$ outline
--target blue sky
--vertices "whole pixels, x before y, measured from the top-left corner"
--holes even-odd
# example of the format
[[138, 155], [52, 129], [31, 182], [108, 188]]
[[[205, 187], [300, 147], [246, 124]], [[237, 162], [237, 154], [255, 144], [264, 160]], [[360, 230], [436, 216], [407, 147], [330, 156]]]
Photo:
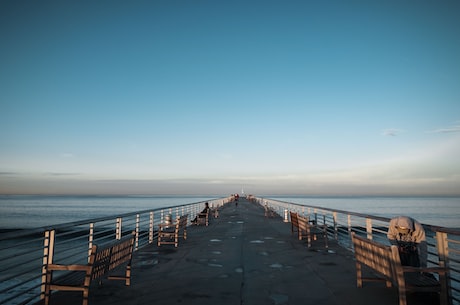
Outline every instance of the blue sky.
[[0, 8], [0, 194], [211, 194], [224, 195], [243, 191], [257, 195], [276, 194], [339, 195], [460, 195], [460, 7], [459, 1], [362, 1], [0, 1]]

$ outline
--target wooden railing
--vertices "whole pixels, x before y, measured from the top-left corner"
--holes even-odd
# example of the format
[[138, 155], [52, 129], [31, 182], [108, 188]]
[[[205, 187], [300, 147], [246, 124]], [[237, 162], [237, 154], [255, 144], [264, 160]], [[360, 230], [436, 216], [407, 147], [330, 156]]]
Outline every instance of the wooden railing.
[[[134, 247], [135, 251], [142, 247], [155, 242], [157, 237], [158, 224], [164, 221], [165, 217], [169, 214], [173, 217], [189, 214], [191, 220], [204, 209], [205, 201], [200, 202], [149, 210], [138, 211], [115, 216], [98, 218], [68, 223], [50, 227], [24, 230], [18, 230], [0, 233], [0, 259], [2, 263], [0, 267], [0, 304], [34, 304], [44, 297], [45, 268], [48, 263], [73, 264], [85, 264], [85, 256], [81, 253], [88, 253], [88, 258], [93, 244], [103, 245], [135, 231], [135, 242]], [[218, 207], [232, 201], [232, 197], [211, 200], [207, 201], [211, 207]]]
[[[351, 232], [355, 232], [368, 238], [385, 244], [389, 244], [387, 237], [388, 226], [390, 218], [376, 216], [322, 207], [286, 202], [267, 198], [253, 197], [251, 199], [261, 205], [269, 208], [275, 211], [285, 222], [289, 222], [289, 211], [297, 212], [301, 215], [309, 216], [320, 224], [327, 224], [329, 237], [336, 240], [341, 245], [352, 250]], [[425, 230], [428, 248], [428, 266], [442, 266], [448, 268], [448, 277], [449, 299], [452, 304], [460, 305], [460, 230], [430, 225], [422, 224]]]

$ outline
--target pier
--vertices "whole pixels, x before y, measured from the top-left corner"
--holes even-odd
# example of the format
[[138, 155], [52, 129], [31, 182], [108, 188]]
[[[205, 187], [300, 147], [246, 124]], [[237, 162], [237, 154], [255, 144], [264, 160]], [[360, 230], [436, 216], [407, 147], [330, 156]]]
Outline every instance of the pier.
[[[262, 205], [240, 198], [239, 204], [229, 203], [220, 208], [219, 218], [211, 218], [209, 226], [188, 226], [186, 240], [181, 239], [177, 248], [172, 245], [163, 245], [159, 248], [155, 242], [139, 248], [134, 255], [131, 282], [131, 286], [125, 286], [123, 281], [103, 281], [102, 287], [93, 282], [89, 296], [89, 305], [140, 304], [218, 304], [222, 305], [231, 304], [302, 304], [352, 305], [366, 304], [381, 305], [398, 304], [398, 297], [396, 289], [388, 288], [382, 283], [366, 283], [363, 288], [356, 288], [356, 274], [353, 252], [339, 245], [335, 240], [330, 240], [327, 249], [319, 234], [309, 249], [305, 240], [301, 241], [296, 236], [291, 234], [291, 224], [283, 221], [283, 216], [265, 217]], [[50, 304], [78, 305], [82, 303], [82, 293], [64, 292], [53, 293]], [[437, 304], [437, 299], [423, 294], [408, 295], [408, 304]]]

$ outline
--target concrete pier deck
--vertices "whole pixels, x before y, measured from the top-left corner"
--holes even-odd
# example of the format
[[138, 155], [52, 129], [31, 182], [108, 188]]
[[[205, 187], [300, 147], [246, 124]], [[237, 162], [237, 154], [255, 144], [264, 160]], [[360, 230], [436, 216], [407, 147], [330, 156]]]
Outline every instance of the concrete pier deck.
[[[397, 290], [385, 288], [383, 283], [365, 283], [364, 288], [357, 288], [353, 253], [339, 246], [333, 241], [329, 241], [329, 249], [325, 249], [322, 240], [314, 241], [311, 248], [307, 247], [306, 241], [299, 241], [296, 237], [291, 235], [290, 223], [284, 223], [280, 217], [270, 218], [264, 217], [264, 208], [240, 198], [239, 205], [229, 204], [221, 209], [219, 218], [211, 220], [209, 226], [188, 226], [188, 237], [186, 241], [181, 240], [178, 249], [168, 245], [157, 247], [156, 243], [136, 251], [133, 265], [131, 286], [125, 286], [123, 281], [105, 281], [101, 287], [95, 285], [90, 289], [89, 305], [136, 304], [140, 305], [155, 304], [220, 304], [270, 304], [361, 305], [379, 305], [398, 304]], [[51, 304], [77, 305], [82, 303], [81, 293], [55, 293], [51, 299]], [[415, 295], [409, 295], [409, 304], [437, 304], [436, 299]]]

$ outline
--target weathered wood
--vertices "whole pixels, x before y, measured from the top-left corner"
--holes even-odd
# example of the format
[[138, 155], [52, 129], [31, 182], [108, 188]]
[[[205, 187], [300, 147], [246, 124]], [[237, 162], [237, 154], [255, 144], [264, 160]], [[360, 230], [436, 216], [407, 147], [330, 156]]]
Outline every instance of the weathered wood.
[[298, 221], [298, 214], [294, 212], [290, 211], [291, 227], [291, 234], [297, 233], [298, 235], [298, 230], [299, 226]]
[[[357, 278], [357, 287], [362, 287], [364, 281], [381, 281], [385, 282], [387, 287], [395, 286], [397, 288], [399, 297], [399, 305], [407, 305], [406, 292], [413, 291], [436, 292], [440, 293], [440, 304], [444, 305], [448, 304], [446, 277], [447, 269], [440, 267], [432, 267], [428, 268], [420, 267], [407, 267], [401, 265], [398, 249], [395, 245], [390, 246], [384, 245], [363, 237], [361, 237], [352, 232], [352, 239], [355, 253]], [[368, 277], [363, 277], [363, 265], [376, 273], [376, 276]], [[439, 281], [430, 276], [427, 276], [423, 273], [437, 273], [439, 276]]]
[[[46, 268], [45, 297], [45, 305], [49, 304], [52, 291], [81, 291], [83, 295], [82, 305], [88, 305], [89, 290], [92, 280], [99, 279], [100, 283], [104, 277], [110, 280], [125, 280], [125, 285], [130, 286], [131, 266], [132, 256], [134, 245], [134, 233], [126, 237], [99, 248], [96, 244], [91, 247], [91, 255], [90, 253], [88, 264], [84, 265], [76, 265], [48, 264]], [[124, 267], [126, 273], [122, 276], [111, 276], [116, 269], [120, 269]], [[61, 274], [56, 276], [55, 273], [60, 272]]]
[[157, 244], [160, 246], [163, 244], [174, 244], [175, 247], [178, 247], [179, 239], [181, 237], [183, 237], [184, 241], [187, 237], [187, 221], [188, 215], [185, 215], [178, 217], [173, 225], [169, 224], [160, 224], [159, 227]]
[[325, 243], [325, 247], [328, 248], [327, 225], [319, 225], [312, 221], [307, 217], [302, 216], [297, 213], [290, 211], [291, 225], [291, 234], [297, 233], [299, 240], [304, 240], [302, 239], [307, 238], [308, 247], [311, 247], [311, 243], [312, 239], [316, 241], [316, 234], [321, 233], [323, 237]]

